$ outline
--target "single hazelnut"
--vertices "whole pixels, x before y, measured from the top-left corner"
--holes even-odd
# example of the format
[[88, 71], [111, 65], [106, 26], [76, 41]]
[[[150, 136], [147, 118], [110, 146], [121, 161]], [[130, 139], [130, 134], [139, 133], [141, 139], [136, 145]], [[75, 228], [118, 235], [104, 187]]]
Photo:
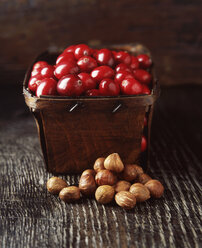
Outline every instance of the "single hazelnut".
[[64, 188], [68, 186], [68, 184], [62, 179], [58, 177], [51, 177], [47, 182], [47, 189], [50, 193], [55, 194], [59, 194], [60, 191]]
[[142, 185], [144, 184], [138, 183], [133, 184], [130, 188], [129, 192], [130, 192], [135, 195], [137, 202], [141, 202], [145, 201], [150, 198], [150, 193], [146, 186]]
[[150, 177], [150, 176], [144, 173], [143, 173], [139, 175], [137, 179], [137, 182], [144, 184], [153, 178]]
[[101, 170], [96, 174], [95, 179], [95, 180], [97, 184], [97, 185], [101, 186], [99, 185], [114, 185], [117, 181], [117, 177], [112, 171], [108, 170]]
[[123, 181], [118, 181], [115, 186], [116, 187], [114, 187], [116, 192], [124, 191], [128, 191], [131, 185], [130, 182], [129, 182], [122, 180]]
[[137, 174], [136, 165], [132, 164], [127, 164], [129, 165], [126, 165], [122, 173], [121, 172], [121, 177], [125, 180], [130, 182], [133, 181], [134, 181], [134, 180], [137, 176]]
[[134, 207], [136, 204], [136, 199], [134, 195], [128, 191], [122, 191], [118, 192], [115, 196], [115, 200], [118, 205], [125, 209], [130, 209], [134, 208]]
[[86, 195], [87, 196], [93, 195], [94, 194], [97, 187], [96, 184], [94, 176], [91, 174], [85, 174], [81, 176], [79, 182], [79, 188], [82, 194]]
[[109, 185], [103, 185], [98, 187], [95, 193], [95, 197], [98, 202], [104, 204], [106, 204], [112, 201], [114, 197], [115, 192], [113, 187]]
[[104, 166], [104, 162], [105, 158], [103, 157], [101, 157], [97, 159], [94, 164], [94, 169], [96, 172], [96, 173], [100, 171], [101, 170], [105, 169]]
[[156, 180], [149, 180], [145, 185], [148, 189], [150, 192], [151, 196], [155, 198], [159, 198], [163, 195], [164, 191], [164, 187], [161, 183], [160, 181]]
[[66, 187], [61, 190], [59, 194], [59, 198], [64, 201], [66, 202], [70, 202], [75, 201], [80, 199], [80, 191], [78, 187], [74, 186], [68, 186], [70, 187]]
[[123, 171], [124, 167], [123, 162], [122, 162], [120, 157], [118, 153], [112, 153], [114, 154], [110, 154], [105, 160], [104, 163], [104, 167], [108, 170], [109, 170], [119, 173], [122, 171]]
[[82, 176], [89, 174], [93, 176], [95, 176], [96, 173], [95, 170], [91, 169], [86, 169], [88, 170], [84, 170], [81, 175]]
[[141, 166], [134, 164], [136, 165], [134, 165], [136, 169], [137, 175], [143, 174], [144, 172], [142, 168], [143, 167], [139, 167]]

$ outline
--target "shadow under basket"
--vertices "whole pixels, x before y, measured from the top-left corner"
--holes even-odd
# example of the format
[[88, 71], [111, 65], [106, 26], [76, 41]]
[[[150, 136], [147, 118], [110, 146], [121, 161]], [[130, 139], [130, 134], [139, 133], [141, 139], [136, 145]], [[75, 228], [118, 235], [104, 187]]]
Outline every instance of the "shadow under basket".
[[[35, 118], [38, 130], [41, 145], [47, 170], [55, 174], [79, 173], [88, 168], [92, 168], [95, 160], [99, 157], [105, 157], [111, 153], [117, 152], [125, 164], [128, 163], [142, 162], [145, 169], [149, 167], [150, 133], [153, 109], [154, 103], [159, 94], [159, 89], [157, 81], [155, 77], [153, 68], [150, 70], [153, 76], [152, 87], [152, 91], [150, 95], [125, 96], [123, 95], [115, 97], [87, 97], [83, 96], [79, 97], [44, 96], [38, 97], [34, 96], [28, 89], [28, 82], [31, 75], [32, 67], [35, 62], [43, 59], [53, 65], [59, 53], [45, 52], [37, 57], [28, 70], [26, 74], [23, 86], [23, 91], [26, 103], [33, 114]], [[143, 53], [149, 54], [149, 51], [143, 46], [139, 44], [127, 44], [123, 45], [107, 46], [116, 50], [125, 50], [135, 55]], [[148, 144], [147, 151], [141, 154], [141, 140], [144, 129], [144, 117], [147, 116], [148, 122], [146, 133]]]

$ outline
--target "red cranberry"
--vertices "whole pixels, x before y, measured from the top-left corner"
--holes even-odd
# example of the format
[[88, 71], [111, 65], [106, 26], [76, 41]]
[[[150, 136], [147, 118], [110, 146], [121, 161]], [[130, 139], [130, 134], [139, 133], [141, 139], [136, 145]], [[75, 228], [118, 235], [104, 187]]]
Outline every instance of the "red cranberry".
[[62, 52], [65, 53], [74, 53], [75, 49], [75, 45], [72, 45], [68, 47]]
[[115, 59], [116, 63], [123, 63], [127, 65], [130, 65], [131, 61], [131, 57], [129, 53], [122, 51], [118, 52], [115, 54]]
[[99, 87], [100, 94], [104, 96], [115, 96], [119, 95], [120, 91], [120, 89], [119, 84], [115, 83], [112, 79], [107, 78], [105, 79], [104, 79], [100, 82]]
[[126, 64], [122, 63], [121, 63], [117, 65], [115, 69], [116, 72], [123, 71], [131, 72], [131, 70]]
[[150, 83], [152, 78], [150, 73], [149, 73], [146, 71], [142, 69], [136, 69], [138, 70], [134, 70], [133, 73], [135, 78], [140, 82], [144, 84], [148, 84]]
[[74, 54], [70, 52], [68, 53], [64, 53], [64, 52], [60, 55], [59, 55], [56, 61], [56, 64], [63, 63], [72, 62], [76, 62], [76, 60]]
[[41, 72], [41, 76], [44, 78], [49, 78], [54, 77], [54, 67], [50, 65], [45, 66], [47, 67], [42, 68]]
[[147, 148], [147, 141], [145, 136], [142, 136], [141, 145], [141, 152], [144, 152]]
[[128, 95], [137, 95], [142, 93], [142, 87], [141, 83], [136, 80], [137, 79], [131, 78], [127, 78], [129, 79], [124, 79], [121, 83], [120, 85], [122, 93]]
[[84, 92], [84, 88], [81, 79], [76, 75], [69, 74], [60, 79], [57, 85], [57, 91], [59, 95], [66, 96], [79, 96]]
[[91, 89], [87, 91], [86, 91], [85, 95], [88, 96], [100, 96], [100, 93], [98, 89]]
[[130, 67], [133, 71], [134, 70], [139, 68], [139, 63], [138, 59], [134, 56], [131, 56], [131, 62]]
[[36, 62], [33, 66], [33, 70], [37, 69], [41, 68], [40, 69], [48, 65], [49, 64], [45, 61], [40, 61]]
[[75, 48], [74, 54], [76, 58], [77, 59], [78, 59], [84, 56], [90, 56], [92, 52], [91, 48], [85, 44], [78, 44], [80, 45], [76, 45]]
[[150, 67], [151, 67], [152, 63], [152, 60], [151, 59], [148, 55], [144, 54], [140, 54], [142, 55], [138, 55], [137, 58], [139, 62], [140, 66], [140, 68], [146, 69]]
[[119, 71], [119, 72], [115, 74], [114, 81], [119, 84], [125, 79], [130, 78], [134, 78], [133, 74], [131, 72], [125, 71]]
[[28, 84], [28, 88], [33, 92], [35, 92], [37, 88], [41, 81], [36, 75], [35, 77], [31, 77]]
[[68, 62], [66, 63], [60, 63], [57, 65], [56, 66], [54, 73], [56, 78], [60, 79], [62, 77], [68, 74], [75, 74], [79, 72], [79, 68], [76, 63]]
[[42, 80], [41, 81], [36, 90], [36, 96], [38, 97], [42, 95], [56, 95], [57, 93], [57, 89], [56, 91], [57, 85], [57, 81], [51, 78], [46, 78]]
[[148, 118], [144, 117], [144, 126], [147, 126], [147, 119]]
[[111, 51], [107, 49], [101, 49], [97, 52], [96, 57], [98, 64], [103, 65], [107, 65], [111, 67], [114, 65], [114, 60], [113, 55]]
[[95, 68], [97, 67], [97, 63], [95, 59], [89, 56], [84, 56], [80, 58], [77, 62], [77, 64], [82, 72], [89, 72]]
[[31, 76], [34, 77], [36, 76], [41, 78], [40, 79], [44, 78], [41, 76], [41, 69], [43, 68], [36, 68], [38, 69], [33, 69], [31, 73]]
[[102, 79], [107, 78], [113, 78], [115, 73], [114, 74], [114, 70], [108, 66], [100, 66], [96, 68], [91, 72], [91, 76], [96, 82], [100, 82]]
[[149, 86], [143, 84], [142, 87], [143, 87], [142, 92], [142, 94], [145, 94], [150, 95], [151, 94], [151, 90], [147, 87]]
[[85, 91], [88, 90], [97, 88], [96, 87], [96, 83], [92, 77], [91, 78], [90, 74], [86, 73], [82, 73], [78, 74], [78, 76], [81, 80], [83, 84]]

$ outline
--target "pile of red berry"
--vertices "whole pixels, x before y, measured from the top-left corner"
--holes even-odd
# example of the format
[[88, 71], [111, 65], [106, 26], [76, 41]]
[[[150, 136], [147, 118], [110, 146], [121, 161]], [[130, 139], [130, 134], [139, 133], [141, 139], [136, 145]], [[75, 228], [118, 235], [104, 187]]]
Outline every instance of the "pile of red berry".
[[152, 77], [148, 70], [149, 70], [152, 64], [151, 58], [145, 54], [134, 56], [125, 51], [113, 51], [104, 48], [99, 50], [90, 48], [87, 44], [80, 44], [78, 45], [74, 45], [67, 47], [57, 59], [55, 65], [51, 65], [44, 61], [39, 61], [34, 64], [28, 86], [31, 92], [38, 97], [42, 95], [80, 96], [82, 95], [91, 96], [108, 96], [129, 95], [150, 94], [151, 92], [150, 88], [151, 86]]

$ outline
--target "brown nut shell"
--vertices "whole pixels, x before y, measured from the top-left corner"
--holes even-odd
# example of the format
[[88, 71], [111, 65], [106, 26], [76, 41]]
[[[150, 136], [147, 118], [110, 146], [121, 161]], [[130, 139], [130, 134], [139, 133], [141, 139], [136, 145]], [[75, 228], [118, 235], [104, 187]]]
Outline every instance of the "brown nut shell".
[[105, 158], [103, 157], [101, 157], [97, 159], [94, 164], [94, 167], [93, 167], [96, 172], [96, 173], [100, 171], [101, 170], [105, 169], [104, 166], [104, 162]]
[[86, 175], [82, 175], [79, 181], [79, 188], [82, 194], [87, 195], [85, 196], [90, 196], [94, 194], [97, 187], [96, 184], [94, 176], [91, 175], [93, 174], [84, 174]]
[[115, 200], [118, 205], [125, 209], [130, 209], [134, 208], [134, 207], [136, 204], [136, 199], [134, 195], [128, 191], [122, 191], [118, 192], [115, 196]]
[[100, 186], [101, 185], [112, 185], [116, 184], [117, 180], [117, 177], [112, 171], [108, 170], [101, 170], [96, 174], [95, 178], [96, 184]]
[[164, 187], [161, 183], [160, 181], [156, 180], [152, 180], [148, 181], [145, 185], [148, 189], [150, 192], [151, 196], [155, 198], [159, 198], [163, 195], [164, 191]]
[[136, 165], [134, 165], [137, 173], [137, 175], [143, 174], [144, 172], [142, 167], [138, 165], [134, 164]]
[[129, 191], [131, 185], [130, 182], [122, 180], [120, 181], [118, 181], [115, 186], [115, 188], [114, 186], [115, 192], [125, 191]]
[[140, 183], [136, 183], [132, 185], [131, 186], [129, 192], [130, 192], [135, 195], [137, 202], [143, 202], [150, 198], [150, 192], [147, 188], [147, 187]]
[[137, 174], [136, 165], [132, 164], [127, 164], [129, 165], [126, 165], [122, 173], [121, 172], [121, 177], [125, 180], [130, 182], [135, 180], [137, 176]]
[[81, 175], [82, 176], [89, 174], [93, 176], [95, 176], [96, 173], [95, 170], [91, 169], [86, 169], [88, 170], [84, 170]]
[[103, 185], [98, 187], [95, 193], [95, 197], [98, 202], [104, 204], [106, 204], [112, 201], [114, 197], [115, 192], [113, 187], [109, 185]]
[[142, 183], [140, 184], [145, 184], [146, 183], [153, 178], [150, 177], [150, 176], [144, 173], [142, 174], [140, 174], [137, 178], [137, 182]]
[[60, 199], [66, 202], [71, 202], [76, 201], [80, 199], [80, 191], [78, 187], [74, 186], [68, 186], [70, 187], [66, 187], [61, 190], [59, 194]]
[[123, 171], [124, 167], [123, 162], [122, 162], [120, 157], [118, 153], [112, 153], [114, 154], [110, 154], [105, 160], [104, 163], [104, 167], [108, 170], [109, 170], [119, 173], [122, 171]]
[[55, 194], [59, 194], [60, 191], [64, 188], [68, 186], [67, 182], [64, 180], [58, 177], [51, 177], [47, 182], [47, 189], [50, 193]]

